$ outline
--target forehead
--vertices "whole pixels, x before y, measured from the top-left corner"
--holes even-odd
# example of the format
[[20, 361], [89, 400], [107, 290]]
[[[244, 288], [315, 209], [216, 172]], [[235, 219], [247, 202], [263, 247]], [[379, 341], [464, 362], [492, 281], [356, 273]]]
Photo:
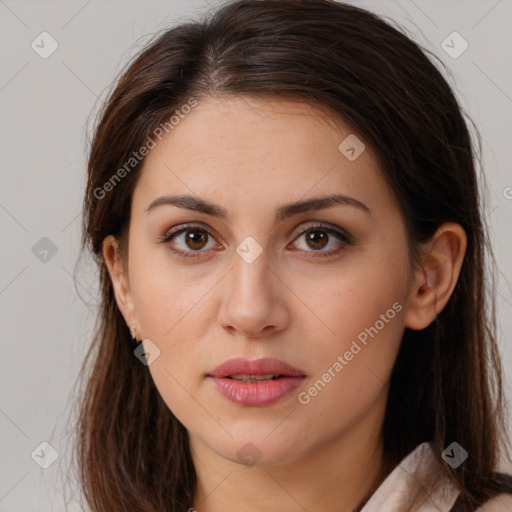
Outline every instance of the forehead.
[[[217, 198], [215, 202], [229, 201], [234, 196], [244, 200], [246, 207], [264, 207], [266, 201], [275, 202], [284, 195], [288, 200], [336, 192], [362, 197], [374, 194], [373, 200], [389, 201], [391, 194], [382, 176], [371, 148], [355, 135], [348, 125], [325, 109], [312, 104], [279, 98], [243, 97], [203, 98], [166, 133], [146, 157], [134, 196], [148, 202], [163, 193], [189, 193]], [[346, 140], [350, 142], [359, 140], [361, 145], [355, 149], [365, 148], [355, 160], [350, 160], [342, 150], [346, 149]]]

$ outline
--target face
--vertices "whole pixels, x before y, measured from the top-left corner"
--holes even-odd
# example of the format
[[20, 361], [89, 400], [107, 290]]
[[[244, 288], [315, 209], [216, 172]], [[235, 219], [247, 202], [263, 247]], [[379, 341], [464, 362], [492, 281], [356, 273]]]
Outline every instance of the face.
[[[192, 437], [226, 459], [240, 462], [240, 449], [254, 450], [261, 464], [280, 464], [293, 461], [345, 435], [386, 400], [388, 381], [404, 329], [404, 313], [412, 279], [404, 223], [390, 188], [386, 184], [370, 147], [355, 144], [351, 128], [308, 105], [277, 99], [245, 98], [204, 99], [149, 152], [133, 195], [128, 248], [128, 305], [122, 308], [128, 325], [137, 325], [137, 336], [161, 351], [148, 368], [163, 399]], [[248, 359], [276, 358], [299, 370], [303, 377], [264, 382], [254, 402], [247, 398], [243, 389], [263, 383], [231, 383], [235, 400], [226, 397], [209, 376], [219, 364], [236, 356]], [[214, 210], [196, 211], [159, 197], [186, 195], [215, 205], [224, 215], [213, 215]], [[333, 195], [341, 196], [340, 201], [296, 208], [287, 206]]]

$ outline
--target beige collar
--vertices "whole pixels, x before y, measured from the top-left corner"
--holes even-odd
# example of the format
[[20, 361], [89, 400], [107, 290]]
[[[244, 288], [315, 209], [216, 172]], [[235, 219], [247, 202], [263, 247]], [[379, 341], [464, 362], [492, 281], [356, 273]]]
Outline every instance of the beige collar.
[[[407, 507], [417, 495], [421, 494], [420, 499], [411, 510], [415, 512], [448, 512], [455, 502], [460, 491], [446, 477], [436, 478], [441, 476], [437, 460], [436, 460], [430, 443], [426, 442], [419, 445], [401, 461], [382, 483], [360, 512], [385, 512], [408, 511]], [[421, 490], [422, 486], [431, 486], [429, 482], [437, 478], [434, 488]]]

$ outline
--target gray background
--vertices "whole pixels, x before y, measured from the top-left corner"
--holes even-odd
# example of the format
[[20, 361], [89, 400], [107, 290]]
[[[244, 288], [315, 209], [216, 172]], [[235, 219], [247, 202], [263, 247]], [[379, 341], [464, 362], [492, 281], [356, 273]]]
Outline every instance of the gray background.
[[[0, 512], [64, 510], [64, 482], [70, 449], [68, 420], [73, 406], [72, 389], [90, 338], [96, 312], [96, 285], [93, 265], [86, 259], [74, 281], [73, 274], [79, 248], [81, 204], [84, 187], [87, 148], [86, 129], [91, 123], [107, 88], [128, 58], [138, 51], [153, 33], [182, 18], [194, 15], [215, 4], [202, 1], [46, 1], [0, 0], [0, 142], [1, 152], [0, 219], [2, 243], [0, 277], [1, 338], [2, 342], [0, 401]], [[512, 350], [510, 335], [512, 329], [511, 252], [510, 219], [512, 211], [511, 135], [512, 131], [512, 30], [512, 4], [510, 0], [448, 1], [406, 0], [352, 2], [387, 16], [406, 27], [417, 41], [440, 57], [453, 71], [449, 78], [463, 106], [476, 123], [483, 137], [485, 170], [489, 186], [486, 211], [500, 273], [498, 309], [501, 345], [507, 381], [508, 400], [512, 399], [511, 386]], [[44, 30], [50, 33], [60, 46], [48, 59], [42, 59], [30, 45]], [[446, 53], [440, 44], [455, 30], [470, 44], [467, 50], [455, 60]], [[30, 455], [45, 440], [60, 456], [47, 470], [39, 467]], [[40, 458], [49, 460], [50, 452], [39, 447]], [[80, 510], [70, 497], [69, 510]]]

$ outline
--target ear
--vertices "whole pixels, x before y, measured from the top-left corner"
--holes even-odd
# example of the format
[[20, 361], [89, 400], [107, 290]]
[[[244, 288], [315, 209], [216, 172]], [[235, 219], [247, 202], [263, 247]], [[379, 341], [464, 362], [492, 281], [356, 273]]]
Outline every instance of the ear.
[[458, 279], [466, 250], [467, 240], [465, 231], [459, 224], [448, 222], [441, 225], [432, 238], [426, 245], [424, 249], [421, 263], [413, 273], [413, 283], [407, 303], [404, 319], [406, 327], [416, 330], [424, 329], [433, 321], [446, 305], [454, 289]]
[[138, 323], [128, 277], [128, 269], [126, 268], [125, 261], [120, 253], [119, 242], [113, 235], [109, 235], [104, 240], [102, 246], [103, 255], [112, 283], [114, 290], [117, 305], [123, 316], [126, 322], [128, 327], [135, 326], [135, 334], [137, 338], [138, 327]]

